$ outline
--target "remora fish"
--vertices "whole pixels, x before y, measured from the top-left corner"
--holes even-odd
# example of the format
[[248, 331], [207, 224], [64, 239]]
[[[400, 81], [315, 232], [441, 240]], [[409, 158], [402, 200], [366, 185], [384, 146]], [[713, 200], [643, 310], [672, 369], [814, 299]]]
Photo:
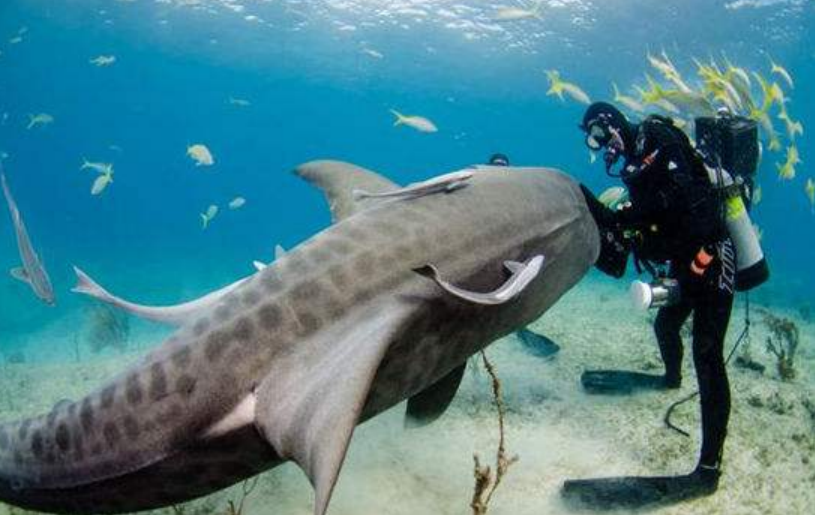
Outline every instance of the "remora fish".
[[396, 198], [408, 198], [442, 192], [450, 192], [465, 186], [466, 181], [470, 179], [473, 175], [472, 171], [462, 170], [442, 175], [432, 179], [409, 185], [407, 187], [379, 193], [374, 193], [359, 189], [353, 191], [354, 198], [358, 200], [369, 199]]
[[[48, 414], [0, 426], [0, 500], [30, 509], [54, 512], [119, 513], [165, 506], [211, 493], [291, 459], [305, 471], [316, 490], [315, 515], [325, 513], [355, 426], [408, 398], [415, 399], [437, 394], [436, 384], [455, 391], [459, 381], [443, 381], [459, 371], [473, 353], [539, 317], [584, 275], [599, 255], [599, 234], [576, 181], [558, 172], [540, 168], [518, 168], [509, 173], [486, 169], [470, 179], [468, 186], [448, 195], [427, 195], [404, 201], [376, 203], [323, 230], [227, 295], [213, 310], [194, 318], [135, 366], [77, 403], [60, 403]], [[534, 255], [546, 255], [546, 266], [513, 300], [490, 307], [462, 300], [411, 270], [433, 263], [447, 282], [472, 291], [492, 291], [505, 282], [504, 261], [524, 262]], [[300, 166], [298, 174], [314, 177], [337, 163], [315, 162]], [[344, 204], [357, 185], [348, 180], [349, 189], [336, 202]], [[430, 404], [440, 415], [448, 403]]]
[[37, 297], [50, 306], [55, 305], [55, 295], [48, 274], [34, 249], [29, 237], [24, 223], [15, 201], [9, 189], [1, 161], [0, 161], [0, 179], [5, 197], [13, 222], [22, 266], [12, 269], [11, 274], [14, 278], [29, 284]]

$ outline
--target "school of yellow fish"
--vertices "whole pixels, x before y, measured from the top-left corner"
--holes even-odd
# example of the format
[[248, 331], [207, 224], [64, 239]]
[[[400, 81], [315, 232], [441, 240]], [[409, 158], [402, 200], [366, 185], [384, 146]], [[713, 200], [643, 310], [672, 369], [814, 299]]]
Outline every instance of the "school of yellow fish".
[[[757, 122], [768, 152], [780, 157], [785, 150], [785, 158], [775, 164], [779, 180], [792, 181], [797, 177], [797, 166], [803, 163], [796, 140], [805, 133], [802, 123], [794, 119], [788, 107], [792, 102], [788, 92], [796, 88], [792, 74], [784, 67], [768, 56], [770, 70], [768, 74], [738, 66], [725, 57], [718, 60], [712, 57], [706, 62], [695, 58], [691, 59], [696, 68], [696, 78], [689, 80], [684, 77], [666, 52], [657, 55], [647, 52], [646, 59], [652, 72], [644, 73], [644, 83], [635, 84], [630, 88], [633, 94], [623, 92], [615, 81], [611, 83], [614, 102], [635, 117], [643, 117], [652, 113], [664, 114], [672, 117], [677, 126], [689, 133], [696, 117], [715, 115], [720, 109], [725, 108], [732, 114], [747, 117]], [[575, 83], [564, 80], [558, 70], [547, 70], [546, 75], [550, 85], [546, 95], [556, 95], [562, 102], [565, 95], [582, 104], [590, 104], [590, 96]], [[815, 184], [810, 176], [805, 182], [804, 189], [811, 208], [815, 214]], [[774, 119], [784, 124], [782, 131], [777, 130]], [[760, 200], [760, 187], [754, 193], [754, 200]]]

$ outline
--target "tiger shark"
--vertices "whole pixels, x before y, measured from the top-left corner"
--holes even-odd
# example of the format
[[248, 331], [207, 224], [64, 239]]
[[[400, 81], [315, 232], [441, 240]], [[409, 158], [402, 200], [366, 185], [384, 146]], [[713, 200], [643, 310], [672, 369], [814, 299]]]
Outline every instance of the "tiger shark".
[[369, 183], [374, 172], [336, 161], [314, 161], [297, 167], [296, 173], [324, 189], [336, 221], [230, 291], [211, 309], [196, 314], [142, 360], [78, 402], [61, 402], [43, 415], [0, 425], [0, 500], [29, 509], [59, 513], [119, 513], [161, 507], [209, 494], [290, 460], [304, 470], [315, 490], [314, 514], [325, 514], [355, 427], [408, 398], [407, 416], [429, 421], [442, 414], [453, 398], [468, 358], [497, 339], [535, 320], [577, 282], [597, 259], [600, 247], [598, 230], [576, 181], [554, 169], [486, 167], [454, 188], [357, 202], [353, 190], [373, 191]]

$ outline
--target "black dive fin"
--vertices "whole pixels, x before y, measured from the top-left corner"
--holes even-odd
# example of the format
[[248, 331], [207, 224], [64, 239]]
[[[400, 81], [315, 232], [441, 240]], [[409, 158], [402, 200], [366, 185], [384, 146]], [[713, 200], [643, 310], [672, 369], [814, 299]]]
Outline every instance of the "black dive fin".
[[679, 386], [666, 383], [665, 376], [631, 371], [609, 370], [586, 370], [581, 377], [581, 382], [585, 390], [589, 393], [597, 394], [626, 395], [641, 390], [662, 390]]
[[417, 427], [429, 424], [439, 418], [447, 409], [455, 396], [463, 377], [466, 367], [466, 362], [453, 370], [426, 389], [415, 395], [408, 400], [405, 421], [405, 427]]
[[564, 483], [561, 493], [565, 500], [593, 510], [606, 511], [625, 509], [630, 510], [676, 503], [714, 493], [717, 489], [719, 472], [715, 470], [706, 470], [698, 469], [691, 474], [675, 476], [647, 477], [618, 477], [578, 480], [569, 480]]

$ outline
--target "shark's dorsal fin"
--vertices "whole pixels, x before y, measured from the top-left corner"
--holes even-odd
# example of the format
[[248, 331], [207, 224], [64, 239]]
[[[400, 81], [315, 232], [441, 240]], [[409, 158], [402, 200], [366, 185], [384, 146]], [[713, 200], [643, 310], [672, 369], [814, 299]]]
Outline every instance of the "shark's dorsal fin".
[[320, 160], [306, 163], [297, 167], [294, 173], [323, 191], [329, 204], [332, 217], [332, 222], [336, 223], [375, 203], [374, 199], [358, 201], [354, 199], [353, 190], [363, 190], [374, 193], [379, 193], [399, 189], [398, 185], [374, 172], [345, 162], [328, 160]]
[[282, 258], [286, 255], [286, 250], [279, 244], [278, 243], [275, 247], [274, 252], [274, 256], [275, 260], [278, 260]]
[[315, 515], [321, 515], [325, 513], [354, 429], [358, 422], [377, 370], [400, 323], [410, 311], [407, 305], [394, 303], [378, 305], [374, 313], [361, 313], [331, 335], [301, 342], [296, 350], [278, 359], [257, 389], [256, 426], [281, 457], [295, 461], [307, 475], [315, 490]]
[[459, 387], [466, 368], [466, 362], [451, 371], [429, 387], [410, 398], [407, 404], [405, 423], [405, 427], [417, 427], [429, 424], [436, 420], [446, 411], [453, 399]]
[[15, 267], [10, 270], [10, 274], [13, 278], [25, 283], [29, 283], [30, 281], [27, 273], [23, 267]]

